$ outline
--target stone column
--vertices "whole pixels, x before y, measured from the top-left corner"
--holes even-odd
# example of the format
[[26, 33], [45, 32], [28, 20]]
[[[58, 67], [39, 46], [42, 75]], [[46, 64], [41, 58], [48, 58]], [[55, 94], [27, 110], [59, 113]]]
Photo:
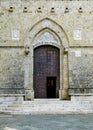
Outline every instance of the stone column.
[[62, 92], [63, 80], [63, 52], [64, 52], [63, 48], [60, 48], [60, 87], [59, 94], [59, 98], [62, 99]]
[[25, 56], [25, 61], [24, 65], [25, 69], [25, 77], [24, 82], [25, 80], [24, 84], [25, 88], [25, 100], [33, 100], [34, 98], [33, 84], [33, 52], [31, 48], [29, 54]]
[[69, 85], [69, 80], [68, 67], [68, 53], [66, 53], [68, 52], [64, 53], [63, 58], [63, 80], [62, 93], [62, 99], [67, 100], [65, 99], [69, 99], [68, 91]]

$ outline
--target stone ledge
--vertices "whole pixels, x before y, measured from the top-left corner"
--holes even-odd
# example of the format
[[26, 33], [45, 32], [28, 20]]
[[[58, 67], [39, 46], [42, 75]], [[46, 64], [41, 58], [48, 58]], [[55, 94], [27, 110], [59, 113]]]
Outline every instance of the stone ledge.
[[93, 88], [69, 88], [69, 95], [93, 95]]
[[25, 94], [0, 94], [0, 97], [20, 97], [25, 96]]

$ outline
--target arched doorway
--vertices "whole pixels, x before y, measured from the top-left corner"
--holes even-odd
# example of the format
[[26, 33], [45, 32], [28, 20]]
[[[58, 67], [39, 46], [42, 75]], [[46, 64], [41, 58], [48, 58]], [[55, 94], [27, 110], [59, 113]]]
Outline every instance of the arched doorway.
[[34, 86], [35, 98], [57, 98], [59, 96], [60, 82], [60, 50], [56, 47], [48, 45], [44, 45], [42, 46], [36, 47], [34, 50]]
[[[44, 18], [34, 24], [29, 31], [27, 38], [25, 42], [25, 46], [27, 47], [28, 45], [29, 49], [29, 56], [26, 57], [25, 62], [25, 80], [24, 84], [25, 90], [25, 98], [28, 99], [34, 99], [36, 96], [35, 75], [35, 71], [33, 70], [36, 70], [34, 64], [35, 59], [34, 55], [35, 49], [39, 49], [37, 48], [44, 45], [45, 46], [51, 45], [52, 47], [55, 46], [57, 48], [59, 48], [60, 54], [60, 69], [59, 67], [60, 75], [60, 81], [57, 80], [56, 83], [59, 82], [60, 84], [60, 90], [57, 86], [57, 89], [59, 89], [59, 98], [62, 99], [68, 99], [69, 82], [68, 65], [68, 56], [69, 40], [67, 34], [66, 34], [64, 29], [57, 23], [51, 19], [49, 18]], [[55, 76], [54, 77], [56, 80]], [[30, 61], [29, 59], [30, 57]], [[43, 96], [42, 98], [44, 98]], [[52, 76], [51, 77], [52, 79]]]

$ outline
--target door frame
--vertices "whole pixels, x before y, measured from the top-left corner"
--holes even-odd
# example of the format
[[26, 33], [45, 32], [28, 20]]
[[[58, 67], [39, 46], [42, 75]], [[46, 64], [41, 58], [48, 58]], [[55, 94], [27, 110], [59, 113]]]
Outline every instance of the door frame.
[[[46, 77], [46, 90], [47, 98], [58, 98], [56, 96], [56, 85], [57, 77], [55, 76], [50, 76]], [[55, 94], [51, 96], [53, 97], [51, 97], [49, 94], [48, 88], [50, 90], [48, 86], [48, 80], [51, 80], [49, 81], [53, 80], [53, 86], [51, 86], [54, 90], [54, 92], [52, 94], [54, 93]]]
[[[36, 53], [35, 49], [38, 49], [36, 50], [41, 49], [42, 49], [42, 46], [44, 50], [46, 47], [46, 52], [47, 54], [47, 49], [50, 49], [50, 47], [52, 51], [55, 50], [58, 52], [56, 53], [58, 57], [57, 57], [55, 61], [56, 61], [58, 68], [58, 69], [57, 73], [53, 73], [53, 75], [49, 74], [49, 75], [44, 74], [47, 75], [43, 78], [46, 79], [45, 83], [45, 87], [46, 91], [45, 94], [46, 92], [44, 99], [46, 97], [47, 99], [47, 86], [46, 88], [47, 82], [47, 78], [50, 77], [54, 78], [57, 77], [55, 78], [59, 80], [57, 80], [56, 89], [57, 89], [55, 98], [59, 98], [59, 94], [58, 93], [60, 89], [60, 49], [57, 47], [49, 45], [45, 46], [47, 45], [43, 45], [39, 46], [33, 49], [33, 54], [35, 55], [35, 51]], [[35, 58], [37, 57], [34, 56], [33, 59], [33, 69], [34, 67], [33, 72], [33, 84], [34, 94], [35, 99], [36, 98], [39, 96], [35, 96], [37, 95], [36, 92], [37, 94], [39, 90], [36, 91], [36, 87], [38, 89], [36, 86], [38, 86], [38, 84], [36, 85], [34, 83], [36, 82], [37, 83], [35, 80], [36, 77], [35, 74], [34, 70], [38, 67], [34, 68], [35, 67], [35, 63], [36, 59]], [[39, 97], [40, 98], [43, 98], [41, 97], [43, 96]], [[45, 72], [47, 73], [46, 70]], [[41, 77], [42, 79], [42, 76]]]
[[[61, 25], [59, 25], [56, 21], [51, 19], [47, 17], [45, 17], [45, 18], [37, 20], [37, 22], [33, 25], [31, 27], [28, 32], [27, 36], [24, 42], [24, 47], [27, 46], [29, 47], [29, 51], [30, 53], [25, 58], [24, 66], [24, 70], [26, 74], [24, 76], [24, 80], [25, 96], [27, 98], [29, 98], [33, 100], [34, 99], [34, 95], [33, 80], [33, 65], [34, 55], [33, 51], [36, 46], [45, 45], [52, 45], [58, 47], [60, 50], [60, 83], [59, 98], [62, 99], [68, 99], [69, 93], [68, 95], [69, 85], [69, 81], [68, 64], [68, 51], [64, 51], [67, 49], [65, 48], [69, 49], [69, 40], [67, 35]], [[38, 37], [38, 34], [41, 32], [46, 32], [46, 30], [50, 32], [59, 39], [60, 43], [48, 42], [47, 43], [41, 42], [37, 43], [35, 39], [39, 38]]]

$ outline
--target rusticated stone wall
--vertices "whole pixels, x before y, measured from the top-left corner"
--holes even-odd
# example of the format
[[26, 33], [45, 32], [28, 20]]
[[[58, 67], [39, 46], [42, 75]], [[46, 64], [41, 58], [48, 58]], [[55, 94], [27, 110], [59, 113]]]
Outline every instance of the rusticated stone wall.
[[25, 98], [34, 98], [33, 80], [34, 76], [33, 77], [34, 71], [33, 73], [34, 67], [33, 68], [34, 58], [34, 49], [42, 45], [49, 45], [57, 47], [60, 51], [60, 84], [59, 97], [65, 99], [70, 95], [76, 95], [74, 94], [82, 95], [80, 94], [89, 95], [93, 95], [93, 80], [92, 82], [93, 76], [93, 47], [93, 1], [65, 1], [57, 0], [59, 1], [51, 0], [52, 1], [42, 0], [0, 0], [0, 95], [9, 94], [22, 94], [29, 95]]
[[24, 92], [24, 62], [23, 51], [22, 49], [14, 48], [0, 48], [0, 94], [23, 94]]
[[69, 76], [70, 86], [69, 93], [72, 94], [86, 94], [86, 93], [88, 94], [93, 93], [93, 68], [92, 70], [93, 64], [93, 48], [79, 48], [77, 49], [71, 49], [69, 52]]

